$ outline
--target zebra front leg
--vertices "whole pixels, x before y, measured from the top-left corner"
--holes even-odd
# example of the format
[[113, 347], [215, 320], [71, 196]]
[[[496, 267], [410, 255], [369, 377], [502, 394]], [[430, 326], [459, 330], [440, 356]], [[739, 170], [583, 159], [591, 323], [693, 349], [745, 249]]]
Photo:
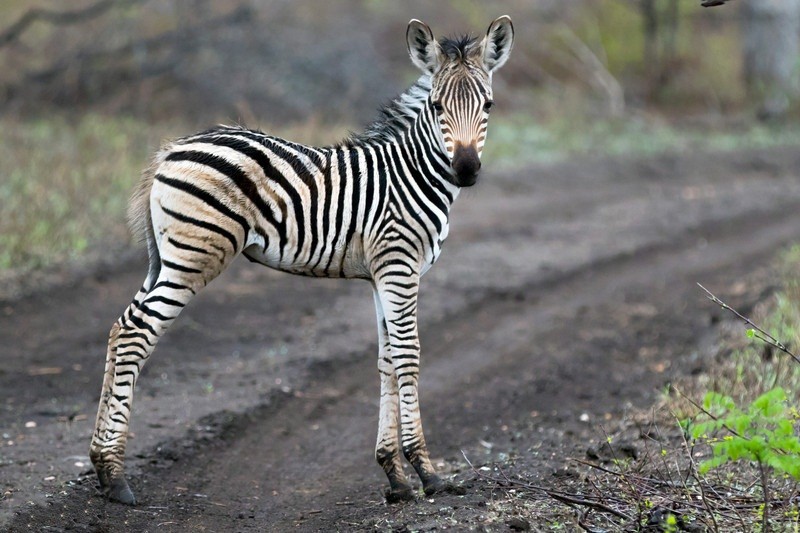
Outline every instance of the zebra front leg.
[[398, 387], [401, 428], [401, 437], [403, 453], [422, 481], [424, 492], [428, 495], [453, 488], [451, 484], [443, 482], [436, 473], [430, 461], [422, 427], [419, 403], [418, 386], [420, 351], [416, 318], [417, 308], [418, 276], [393, 276], [378, 283], [380, 303], [384, 312], [391, 352], [391, 358]]
[[379, 349], [378, 360], [378, 368], [381, 382], [379, 427], [375, 452], [376, 460], [383, 469], [389, 480], [390, 486], [384, 494], [388, 503], [411, 500], [414, 498], [414, 493], [403, 472], [398, 431], [398, 385], [391, 357], [391, 352], [386, 323], [378, 292], [376, 289], [374, 295], [377, 319]]

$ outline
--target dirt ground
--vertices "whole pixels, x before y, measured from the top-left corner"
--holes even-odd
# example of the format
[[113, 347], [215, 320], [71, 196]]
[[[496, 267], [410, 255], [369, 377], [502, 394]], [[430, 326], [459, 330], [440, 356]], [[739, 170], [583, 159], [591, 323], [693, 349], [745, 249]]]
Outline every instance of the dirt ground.
[[499, 466], [542, 486], [571, 473], [570, 458], [581, 457], [631, 410], [647, 410], [672, 378], [703, 371], [703, 348], [714, 341], [717, 311], [694, 285], [698, 281], [739, 306], [754, 302], [770, 290], [769, 281], [746, 285], [740, 281], [765, 268], [779, 248], [800, 238], [800, 157], [796, 148], [733, 153], [668, 155], [643, 159], [590, 158], [484, 174], [481, 185], [465, 192], [453, 211], [451, 234], [439, 263], [424, 278], [421, 291], [422, 411], [429, 446], [439, 470], [466, 488], [466, 495], [448, 494], [387, 507], [383, 500], [384, 475], [372, 457], [378, 414], [377, 350], [370, 287], [362, 282], [310, 280], [276, 273], [241, 260], [196, 298], [165, 337], [138, 382], [127, 468], [139, 504], [132, 508], [104, 501], [97, 493], [87, 453], [102, 377], [107, 331], [144, 279], [144, 259], [94, 274], [68, 286], [0, 305], [0, 531], [304, 531], [577, 529], [568, 510], [549, 503], [516, 501], [477, 474]]

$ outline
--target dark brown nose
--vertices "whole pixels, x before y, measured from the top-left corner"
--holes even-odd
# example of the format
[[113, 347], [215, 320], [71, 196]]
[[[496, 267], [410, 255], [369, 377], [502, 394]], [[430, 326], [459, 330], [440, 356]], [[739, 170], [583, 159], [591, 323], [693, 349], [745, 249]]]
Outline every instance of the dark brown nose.
[[454, 154], [451, 165], [456, 174], [456, 185], [463, 187], [474, 185], [477, 180], [478, 173], [481, 167], [481, 164], [476, 147], [472, 144], [467, 146], [457, 143], [455, 147]]

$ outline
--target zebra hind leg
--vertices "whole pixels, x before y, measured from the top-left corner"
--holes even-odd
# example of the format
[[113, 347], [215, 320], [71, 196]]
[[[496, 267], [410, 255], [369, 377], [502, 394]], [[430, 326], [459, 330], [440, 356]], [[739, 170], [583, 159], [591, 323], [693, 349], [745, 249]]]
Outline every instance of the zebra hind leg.
[[[158, 275], [150, 288], [148, 280], [123, 315], [112, 328], [109, 339], [106, 367], [96, 425], [90, 449], [90, 457], [96, 470], [102, 491], [111, 500], [131, 505], [137, 501], [124, 476], [124, 459], [134, 390], [137, 378], [159, 339], [185, 306], [198, 291], [221, 272], [226, 261], [214, 262], [214, 268], [209, 269], [209, 261], [198, 265], [184, 255], [177, 259], [170, 253], [161, 256], [168, 257], [168, 261], [162, 260]], [[201, 270], [193, 266], [203, 266], [206, 270]]]
[[[114, 384], [119, 378], [117, 371], [118, 354], [132, 351], [137, 348], [143, 351], [150, 347], [151, 338], [141, 333], [133, 333], [126, 326], [143, 303], [153, 286], [152, 278], [149, 274], [145, 282], [121, 317], [112, 326], [109, 336], [105, 369], [95, 427], [90, 448], [90, 458], [95, 468], [102, 492], [109, 498], [129, 504], [135, 503], [135, 499], [123, 476], [115, 474], [115, 470], [108, 458], [107, 441], [112, 440], [112, 436], [115, 432], [111, 418], [117, 415], [113, 403]], [[129, 372], [121, 371], [120, 376], [130, 376]], [[127, 366], [123, 364], [119, 368]]]

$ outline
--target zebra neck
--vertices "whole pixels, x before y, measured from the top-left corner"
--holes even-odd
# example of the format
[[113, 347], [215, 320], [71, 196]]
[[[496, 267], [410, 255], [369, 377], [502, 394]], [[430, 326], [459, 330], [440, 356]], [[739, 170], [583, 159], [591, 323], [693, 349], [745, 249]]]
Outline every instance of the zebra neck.
[[441, 142], [438, 122], [428, 103], [431, 87], [431, 75], [423, 75], [405, 91], [380, 110], [379, 117], [360, 134], [354, 135], [333, 149], [347, 151], [369, 149], [380, 154], [385, 168], [377, 169], [393, 180], [413, 181], [425, 192], [440, 198], [439, 207], [447, 214], [460, 189], [452, 184], [452, 170]]
[[377, 119], [366, 127], [363, 133], [351, 135], [342, 145], [353, 145], [372, 144], [395, 140], [399, 138], [410, 129], [424, 108], [431, 89], [431, 75], [423, 75], [404, 92], [380, 109]]

